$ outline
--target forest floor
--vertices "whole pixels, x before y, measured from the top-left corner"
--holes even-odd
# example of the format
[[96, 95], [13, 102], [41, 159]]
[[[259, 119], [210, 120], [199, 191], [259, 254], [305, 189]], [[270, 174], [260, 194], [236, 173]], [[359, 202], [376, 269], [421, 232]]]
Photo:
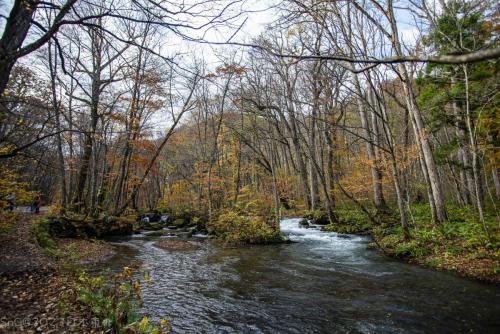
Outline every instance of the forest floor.
[[397, 217], [384, 221], [379, 225], [374, 225], [358, 209], [351, 207], [342, 207], [337, 211], [341, 223], [326, 225], [325, 230], [341, 233], [364, 234], [370, 234], [374, 240], [370, 247], [381, 249], [385, 255], [439, 270], [451, 271], [465, 277], [495, 283], [500, 283], [500, 229], [497, 215], [493, 209], [487, 211], [485, 225], [479, 222], [473, 209], [452, 205], [448, 205], [449, 220], [439, 225], [433, 224], [427, 204], [423, 203], [412, 205], [410, 221], [410, 240], [405, 240]]
[[58, 241], [59, 259], [48, 255], [34, 240], [32, 233], [32, 226], [35, 219], [39, 217], [21, 213], [15, 214], [2, 214], [0, 220], [0, 333], [33, 333], [37, 332], [52, 333], [101, 333], [99, 319], [93, 317], [88, 308], [79, 303], [74, 302], [76, 297], [72, 288], [74, 277], [64, 266], [72, 261], [87, 261], [97, 255], [97, 259], [107, 257], [112, 251], [111, 246], [101, 243], [82, 240], [73, 241], [64, 239]]

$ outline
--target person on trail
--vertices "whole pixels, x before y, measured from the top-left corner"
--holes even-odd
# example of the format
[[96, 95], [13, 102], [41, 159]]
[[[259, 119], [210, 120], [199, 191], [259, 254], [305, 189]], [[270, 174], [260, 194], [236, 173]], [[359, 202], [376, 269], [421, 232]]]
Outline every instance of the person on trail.
[[13, 191], [6, 196], [7, 204], [8, 202], [7, 210], [11, 212], [13, 212], [15, 207], [16, 195]]
[[32, 205], [32, 212], [34, 211], [35, 214], [39, 214], [40, 211], [41, 201], [39, 197], [36, 197], [33, 202]]

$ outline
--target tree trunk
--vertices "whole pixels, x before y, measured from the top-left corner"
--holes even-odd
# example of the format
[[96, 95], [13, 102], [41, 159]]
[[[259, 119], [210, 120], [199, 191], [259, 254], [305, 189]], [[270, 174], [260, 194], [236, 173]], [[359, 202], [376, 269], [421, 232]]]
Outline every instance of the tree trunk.
[[57, 73], [57, 56], [53, 57], [52, 50], [52, 46], [50, 43], [48, 47], [49, 69], [51, 81], [51, 91], [52, 103], [55, 115], [56, 125], [56, 129], [58, 133], [56, 137], [58, 160], [58, 169], [60, 181], [60, 187], [61, 197], [60, 201], [61, 209], [61, 214], [65, 213], [67, 202], [67, 191], [65, 170], [65, 166], [61, 134], [60, 107], [59, 103], [57, 99], [56, 85]]
[[2, 96], [7, 86], [10, 76], [11, 71], [18, 58], [12, 57], [12, 53], [18, 50], [22, 45], [26, 37], [31, 26], [32, 18], [40, 1], [32, 0], [15, 0], [9, 16], [6, 21], [4, 31], [0, 40], [0, 96]]

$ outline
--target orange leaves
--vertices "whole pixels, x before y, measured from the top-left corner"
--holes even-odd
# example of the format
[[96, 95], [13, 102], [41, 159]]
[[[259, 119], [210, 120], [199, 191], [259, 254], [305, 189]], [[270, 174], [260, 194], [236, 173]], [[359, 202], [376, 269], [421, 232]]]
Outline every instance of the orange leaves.
[[240, 75], [246, 72], [248, 70], [244, 67], [238, 66], [234, 64], [231, 64], [224, 67], [217, 67], [216, 71], [217, 73], [225, 75], [230, 74]]
[[129, 145], [141, 151], [146, 151], [146, 153], [150, 153], [154, 152], [156, 148], [154, 143], [152, 141], [145, 139], [142, 139], [138, 140], [129, 140]]
[[126, 124], [127, 122], [127, 118], [126, 116], [119, 113], [113, 112], [111, 112], [107, 115], [110, 119], [122, 124]]
[[220, 66], [216, 68], [215, 73], [209, 73], [204, 77], [209, 78], [213, 78], [225, 76], [230, 75], [240, 76], [249, 70], [247, 68], [234, 64], [230, 64], [225, 66]]

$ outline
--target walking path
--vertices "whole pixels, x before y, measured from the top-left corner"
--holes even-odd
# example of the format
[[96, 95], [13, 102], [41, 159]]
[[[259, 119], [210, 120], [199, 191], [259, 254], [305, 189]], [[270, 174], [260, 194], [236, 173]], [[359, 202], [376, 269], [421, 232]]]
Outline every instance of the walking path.
[[[33, 242], [30, 233], [34, 218], [39, 216], [23, 214], [20, 220], [16, 222], [10, 231], [4, 234], [0, 234], [0, 333], [97, 333], [96, 324], [90, 316], [88, 311], [74, 304], [70, 305], [64, 305], [67, 296], [72, 296], [71, 277], [62, 271], [54, 260], [44, 255], [41, 248]], [[70, 316], [62, 316], [62, 311], [66, 311]]]

